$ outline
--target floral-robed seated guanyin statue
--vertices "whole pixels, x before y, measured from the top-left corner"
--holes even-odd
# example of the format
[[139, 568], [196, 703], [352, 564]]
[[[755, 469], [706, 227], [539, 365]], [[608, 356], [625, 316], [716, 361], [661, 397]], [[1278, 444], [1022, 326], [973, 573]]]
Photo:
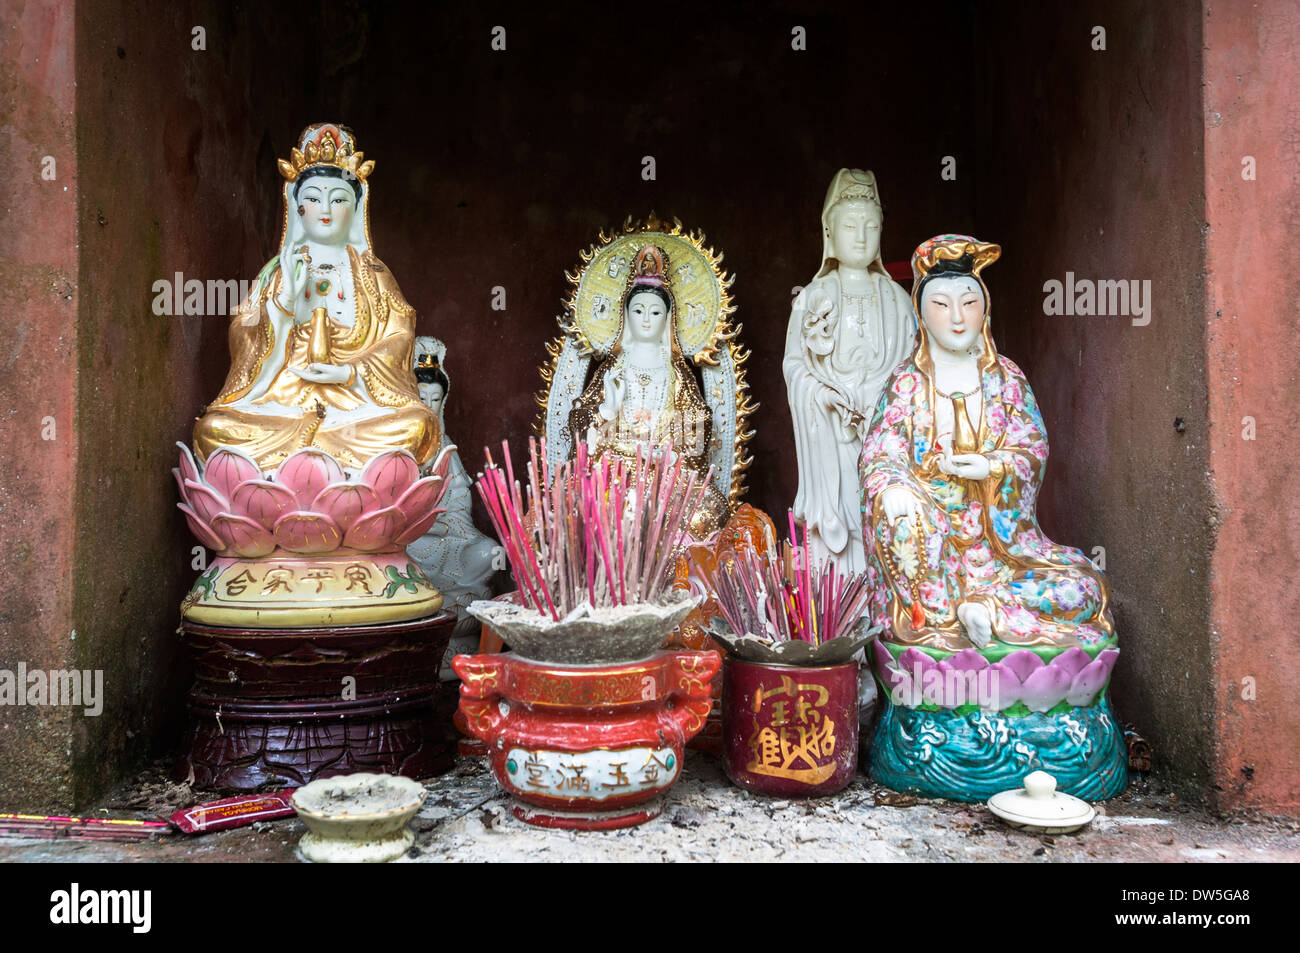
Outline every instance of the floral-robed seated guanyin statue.
[[880, 399], [860, 459], [865, 546], [872, 589], [871, 621], [885, 628], [872, 659], [886, 697], [871, 753], [871, 775], [891, 787], [932, 796], [978, 801], [1019, 784], [1026, 773], [1041, 768], [1055, 775], [1063, 791], [1093, 799], [1115, 795], [1126, 783], [1123, 741], [1105, 694], [1118, 649], [1110, 613], [1108, 585], [1101, 572], [1079, 550], [1054, 543], [1043, 534], [1034, 511], [1049, 452], [1045, 428], [1032, 391], [1018, 367], [995, 350], [989, 323], [989, 296], [980, 272], [999, 257], [1000, 247], [960, 235], [944, 235], [923, 243], [913, 255], [913, 301], [922, 323], [913, 356], [893, 372]]
[[288, 160], [280, 160], [285, 213], [279, 254], [264, 267], [250, 295], [230, 318], [231, 369], [219, 395], [193, 427], [194, 454], [183, 446], [177, 478], [191, 530], [218, 556], [184, 601], [183, 614], [192, 622], [262, 626], [384, 622], [417, 618], [437, 612], [442, 598], [403, 549], [432, 525], [444, 486], [446, 455], [437, 456], [442, 438], [437, 416], [421, 401], [413, 369], [415, 315], [392, 275], [372, 252], [368, 212], [370, 161], [365, 162], [348, 127], [325, 123], [308, 127]]

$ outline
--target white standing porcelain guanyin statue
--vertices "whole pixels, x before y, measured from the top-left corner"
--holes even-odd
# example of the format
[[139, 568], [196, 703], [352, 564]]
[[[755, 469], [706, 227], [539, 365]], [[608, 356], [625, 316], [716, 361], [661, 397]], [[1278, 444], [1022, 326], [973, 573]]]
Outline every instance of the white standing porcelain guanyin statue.
[[183, 614], [190, 622], [256, 626], [351, 624], [413, 619], [437, 612], [442, 598], [403, 549], [432, 526], [443, 487], [446, 457], [435, 458], [441, 442], [440, 420], [420, 399], [413, 368], [415, 312], [405, 300], [393, 276], [372, 251], [368, 211], [372, 161], [365, 161], [348, 127], [323, 122], [306, 128], [289, 160], [282, 160], [284, 216], [279, 254], [263, 268], [249, 296], [230, 317], [231, 368], [220, 393], [194, 425], [192, 454], [184, 445], [177, 478], [191, 530], [218, 556], [184, 601]]
[[871, 776], [893, 789], [976, 802], [1018, 785], [1031, 770], [1049, 771], [1067, 793], [1093, 800], [1119, 794], [1126, 782], [1126, 750], [1105, 693], [1118, 652], [1105, 576], [1080, 550], [1054, 543], [1040, 530], [1035, 509], [1049, 454], [1045, 427], [1030, 386], [1018, 366], [996, 352], [990, 328], [989, 295], [980, 272], [1001, 255], [999, 246], [961, 235], [942, 235], [921, 244], [913, 256], [913, 301], [922, 321], [917, 346], [888, 380], [860, 458], [861, 497], [873, 623], [885, 630], [872, 649], [872, 661], [885, 696], [870, 754]]
[[506, 566], [504, 551], [500, 545], [477, 530], [472, 521], [472, 483], [445, 428], [446, 403], [450, 388], [450, 379], [445, 369], [446, 345], [435, 337], [419, 336], [415, 345], [415, 372], [421, 399], [437, 416], [448, 458], [446, 484], [441, 503], [444, 511], [426, 533], [407, 547], [408, 552], [422, 568], [431, 582], [443, 595], [444, 609], [454, 609], [457, 621], [448, 649], [448, 660], [444, 666], [444, 677], [454, 678], [449, 659], [456, 654], [473, 653], [477, 648], [481, 623], [465, 611], [471, 602], [491, 598], [490, 578], [495, 571]]
[[858, 499], [857, 463], [869, 421], [887, 377], [912, 350], [916, 326], [908, 294], [887, 274], [881, 257], [882, 209], [874, 175], [869, 171], [841, 169], [827, 191], [822, 214], [823, 253], [821, 266], [812, 281], [796, 296], [787, 331], [783, 366], [795, 436], [799, 481], [793, 516], [807, 526], [811, 555], [817, 560], [834, 559], [842, 572], [861, 573], [865, 568]]

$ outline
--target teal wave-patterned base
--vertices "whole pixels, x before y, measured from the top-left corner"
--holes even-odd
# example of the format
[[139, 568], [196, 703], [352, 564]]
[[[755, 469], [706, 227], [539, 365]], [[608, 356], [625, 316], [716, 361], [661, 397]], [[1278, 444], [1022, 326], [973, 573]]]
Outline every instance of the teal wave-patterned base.
[[868, 759], [868, 773], [876, 782], [901, 793], [979, 803], [999, 792], [1020, 787], [1025, 776], [1036, 769], [1045, 771], [1057, 778], [1057, 789], [1089, 801], [1103, 800], [1121, 794], [1127, 783], [1127, 749], [1106, 695], [1096, 704], [1063, 712], [1016, 715], [989, 711], [923, 710], [894, 705], [885, 694], [880, 700], [883, 708], [878, 718]]

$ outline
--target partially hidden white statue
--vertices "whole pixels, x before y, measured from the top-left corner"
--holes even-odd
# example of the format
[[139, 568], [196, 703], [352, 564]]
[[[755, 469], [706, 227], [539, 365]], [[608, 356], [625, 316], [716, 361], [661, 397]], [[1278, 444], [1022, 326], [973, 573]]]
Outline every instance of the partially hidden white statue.
[[[471, 481], [456, 450], [452, 448], [447, 473], [447, 486], [441, 504], [445, 509], [428, 532], [407, 547], [407, 554], [416, 561], [443, 596], [443, 606], [456, 612], [457, 620], [446, 658], [477, 650], [480, 623], [465, 611], [471, 602], [491, 598], [490, 579], [495, 571], [507, 565], [500, 545], [477, 530], [473, 524]], [[445, 430], [445, 409], [450, 383], [445, 367], [446, 345], [433, 336], [420, 336], [415, 339], [415, 373], [421, 400], [437, 416], [445, 444], [452, 443]], [[448, 663], [443, 674], [454, 678]]]
[[880, 255], [883, 213], [873, 172], [841, 168], [830, 185], [822, 211], [823, 259], [816, 276], [795, 298], [787, 333], [783, 366], [796, 441], [799, 481], [793, 515], [806, 526], [814, 560], [835, 559], [841, 571], [858, 573], [867, 569], [861, 525], [858, 459], [876, 403], [891, 372], [913, 350], [916, 322], [908, 293], [888, 275]]

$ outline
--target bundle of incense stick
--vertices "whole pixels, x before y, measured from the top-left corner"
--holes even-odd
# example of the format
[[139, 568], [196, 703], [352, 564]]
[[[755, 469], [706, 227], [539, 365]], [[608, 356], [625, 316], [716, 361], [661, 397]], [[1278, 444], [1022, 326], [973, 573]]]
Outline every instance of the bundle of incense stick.
[[168, 833], [171, 825], [161, 821], [149, 821], [34, 815], [3, 813], [0, 817], [0, 834], [6, 834], [47, 839], [62, 837], [80, 838], [90, 840], [129, 841], [145, 839], [156, 834]]
[[545, 441], [531, 440], [525, 487], [515, 478], [507, 441], [502, 444], [504, 472], [485, 447], [487, 466], [475, 483], [507, 555], [523, 604], [558, 621], [585, 603], [593, 608], [662, 601], [674, 564], [674, 551], [682, 544], [691, 515], [700, 507], [713, 471], [711, 467], [703, 482], [672, 453], [672, 444], [649, 452], [639, 448], [633, 461], [603, 457], [591, 461], [584, 443], [578, 443], [577, 456], [553, 474], [547, 462]]
[[[815, 568], [810, 565], [806, 525], [801, 548], [787, 542], [783, 554], [742, 549], [724, 557], [709, 583], [726, 623], [737, 636], [749, 634], [779, 642], [798, 640], [819, 645], [850, 633], [860, 620], [869, 598], [865, 574], [841, 575], [832, 559]], [[790, 525], [792, 540], [797, 538], [792, 515]]]

